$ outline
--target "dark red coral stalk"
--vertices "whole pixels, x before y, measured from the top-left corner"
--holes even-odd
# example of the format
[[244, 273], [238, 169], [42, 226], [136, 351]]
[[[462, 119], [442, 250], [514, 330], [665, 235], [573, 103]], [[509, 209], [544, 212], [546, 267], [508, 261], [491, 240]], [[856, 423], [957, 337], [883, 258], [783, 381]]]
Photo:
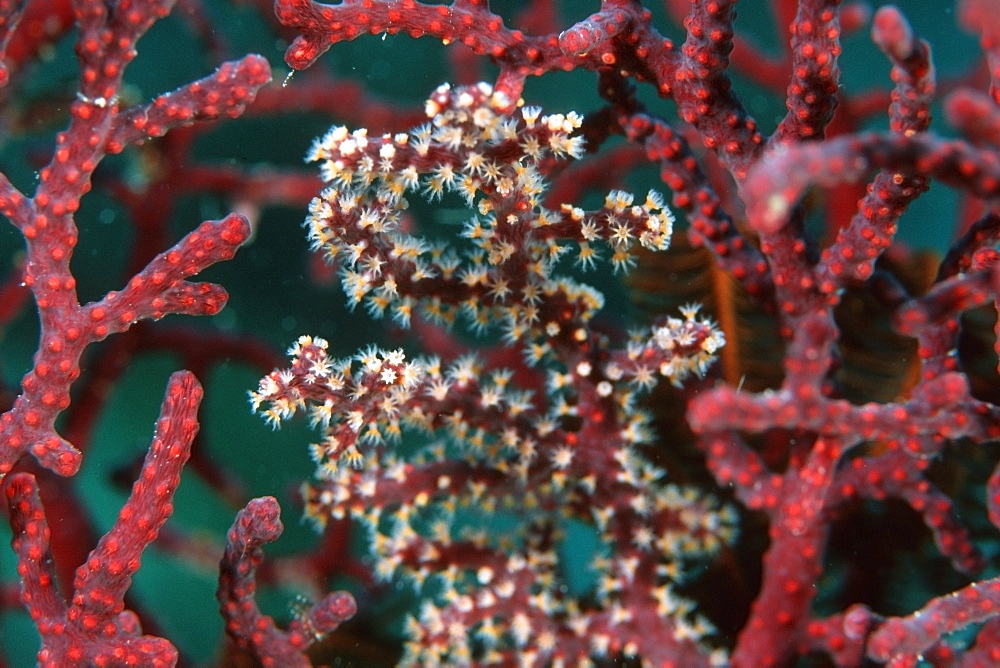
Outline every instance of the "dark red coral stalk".
[[257, 587], [256, 572], [264, 558], [262, 546], [278, 539], [283, 530], [278, 502], [272, 496], [252, 499], [238, 514], [228, 534], [227, 547], [220, 564], [220, 576], [217, 594], [229, 636], [241, 647], [250, 651], [265, 666], [295, 667], [311, 665], [304, 653], [308, 648], [354, 615], [357, 609], [354, 598], [347, 592], [333, 592], [301, 612], [285, 631], [278, 629], [271, 618], [260, 611], [254, 599]]

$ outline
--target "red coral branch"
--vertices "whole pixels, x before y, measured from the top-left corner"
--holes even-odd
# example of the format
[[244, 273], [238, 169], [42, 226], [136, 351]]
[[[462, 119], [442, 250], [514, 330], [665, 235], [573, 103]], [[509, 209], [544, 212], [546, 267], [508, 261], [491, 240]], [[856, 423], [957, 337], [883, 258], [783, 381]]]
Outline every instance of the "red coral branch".
[[272, 497], [252, 499], [238, 514], [228, 534], [227, 547], [220, 564], [220, 576], [217, 594], [228, 633], [240, 646], [251, 651], [263, 666], [307, 666], [311, 665], [304, 653], [311, 645], [338, 628], [340, 624], [354, 616], [357, 608], [353, 597], [345, 592], [333, 592], [300, 612], [286, 631], [279, 630], [270, 617], [261, 613], [254, 599], [257, 587], [256, 572], [264, 558], [262, 545], [277, 540], [283, 530], [278, 502]]
[[123, 599], [139, 566], [141, 553], [156, 537], [162, 525], [173, 512], [172, 500], [198, 426], [196, 415], [203, 391], [192, 374], [178, 371], [169, 381], [154, 437], [137, 481], [113, 528], [103, 536], [83, 564], [77, 569], [70, 603], [66, 605], [56, 590], [53, 560], [49, 548], [49, 529], [33, 475], [16, 473], [7, 481], [6, 492], [14, 535], [13, 545], [18, 557], [18, 572], [22, 579], [21, 598], [42, 635], [42, 648], [38, 654], [39, 665], [50, 667], [86, 664], [172, 666], [177, 660], [177, 650], [165, 639], [142, 635], [136, 615], [125, 609]]
[[[191, 283], [184, 280], [218, 261], [231, 258], [235, 250], [249, 237], [249, 226], [244, 218], [234, 215], [224, 220], [206, 223], [155, 259], [121, 291], [108, 293], [101, 301], [81, 306], [75, 300], [74, 282], [66, 264], [57, 268], [34, 268], [30, 259], [24, 282], [34, 291], [42, 322], [42, 345], [36, 357], [34, 367], [22, 380], [22, 392], [12, 409], [0, 417], [0, 471], [9, 471], [25, 450], [29, 450], [43, 466], [63, 475], [72, 475], [80, 466], [80, 453], [55, 432], [54, 420], [69, 404], [69, 388], [79, 375], [79, 360], [86, 345], [128, 328], [137, 320], [162, 317], [170, 312], [200, 315], [217, 313], [225, 305], [226, 293], [221, 287], [206, 283]], [[43, 229], [40, 235], [25, 231], [36, 242], [29, 245], [29, 257], [43, 255], [47, 239], [43, 217], [28, 229]], [[57, 240], [52, 240], [47, 254], [63, 254]]]
[[189, 85], [150, 104], [120, 112], [118, 96], [125, 68], [135, 55], [134, 42], [168, 11], [170, 2], [141, 3], [121, 2], [112, 7], [101, 1], [79, 2], [76, 15], [81, 29], [76, 48], [81, 71], [77, 98], [70, 107], [70, 126], [58, 136], [52, 159], [39, 173], [40, 183], [33, 197], [27, 197], [0, 174], [0, 211], [21, 231], [27, 243], [28, 256], [23, 279], [35, 297], [42, 329], [40, 346], [31, 371], [22, 379], [22, 391], [13, 408], [0, 418], [0, 475], [8, 473], [26, 449], [44, 466], [63, 475], [73, 475], [80, 466], [80, 453], [54, 431], [55, 418], [69, 405], [69, 388], [79, 375], [79, 361], [85, 347], [144, 318], [159, 318], [169, 313], [210, 314], [218, 312], [226, 301], [226, 291], [215, 285], [190, 283], [184, 280], [211, 265], [230, 258], [250, 234], [246, 220], [237, 216], [204, 225], [154, 260], [121, 291], [110, 293], [96, 303], [80, 306], [70, 262], [79, 235], [74, 217], [82, 196], [90, 190], [92, 173], [106, 154], [120, 151], [126, 144], [159, 135], [180, 124], [240, 114], [258, 89], [270, 79], [269, 66], [256, 55], [221, 67], [214, 75]]

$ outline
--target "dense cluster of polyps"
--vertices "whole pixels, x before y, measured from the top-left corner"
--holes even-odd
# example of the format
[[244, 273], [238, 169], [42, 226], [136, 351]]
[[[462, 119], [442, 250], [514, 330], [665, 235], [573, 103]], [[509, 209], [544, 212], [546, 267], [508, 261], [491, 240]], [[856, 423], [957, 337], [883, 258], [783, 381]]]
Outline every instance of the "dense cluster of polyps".
[[[333, 129], [310, 150], [329, 186], [312, 204], [307, 224], [314, 246], [339, 264], [348, 301], [408, 325], [415, 310], [434, 323], [450, 325], [462, 314], [475, 332], [500, 331], [505, 344], [523, 351], [516, 370], [533, 373], [537, 384], [515, 380], [515, 369], [487, 365], [472, 354], [448, 362], [372, 348], [340, 361], [328, 357], [326, 340], [304, 337], [291, 348], [292, 368], [267, 375], [250, 399], [274, 425], [305, 408], [324, 438], [311, 447], [318, 478], [304, 487], [307, 516], [323, 527], [329, 518], [353, 517], [367, 528], [376, 574], [410, 580], [427, 600], [408, 627], [407, 657], [416, 663], [503, 659], [580, 660], [624, 653], [653, 661], [670, 651], [693, 652], [712, 627], [672, 590], [690, 561], [712, 553], [732, 536], [732, 510], [664, 480], [664, 471], [643, 458], [638, 448], [652, 440], [648, 414], [638, 408], [636, 397], [663, 377], [675, 384], [706, 371], [725, 338], [693, 305], [616, 345], [586, 326], [604, 301], [597, 290], [559, 273], [559, 258], [575, 243], [578, 267], [590, 268], [606, 247], [617, 270], [629, 267], [634, 245], [662, 251], [669, 244], [672, 216], [654, 192], [639, 206], [628, 193], [613, 191], [593, 213], [568, 204], [553, 212], [541, 206], [545, 174], [582, 151], [577, 114], [544, 116], [481, 85], [465, 88], [440, 87], [426, 105], [431, 122], [408, 133], [371, 139], [365, 130]], [[477, 212], [462, 231], [467, 247], [422, 241], [400, 229], [406, 193], [420, 189], [430, 200], [457, 191]], [[592, 581], [581, 591], [571, 591], [560, 555], [570, 523], [583, 521], [600, 540]], [[647, 636], [640, 619], [655, 619], [662, 633]], [[483, 531], [498, 516], [509, 528]]]
[[[543, 173], [555, 162], [581, 156], [584, 139], [572, 135], [582, 120], [576, 113], [543, 116], [537, 107], [522, 107], [506, 114], [517, 104], [485, 84], [457, 89], [442, 85], [427, 102], [428, 123], [406, 133], [369, 138], [367, 131], [335, 127], [313, 145], [306, 158], [319, 163], [326, 189], [311, 204], [307, 224], [313, 245], [339, 264], [349, 305], [361, 303], [376, 317], [388, 311], [397, 322], [408, 325], [417, 305], [432, 322], [451, 324], [459, 313], [480, 333], [498, 324], [511, 344], [527, 336], [538, 338], [561, 321], [552, 311], [554, 305], [576, 311], [581, 325], [603, 302], [595, 292], [554, 272], [557, 261], [569, 250], [568, 241], [576, 242], [576, 265], [591, 269], [599, 257], [598, 242], [610, 242], [612, 262], [617, 269], [628, 268], [636, 245], [659, 251], [667, 248], [674, 218], [657, 193], [651, 192], [643, 204], [634, 204], [632, 195], [612, 191], [602, 209], [590, 213], [568, 204], [555, 211], [540, 206], [546, 190]], [[478, 212], [466, 222], [462, 234], [473, 246], [465, 251], [406, 234], [399, 229], [400, 217], [408, 207], [407, 195], [419, 191], [432, 202], [454, 192]]]

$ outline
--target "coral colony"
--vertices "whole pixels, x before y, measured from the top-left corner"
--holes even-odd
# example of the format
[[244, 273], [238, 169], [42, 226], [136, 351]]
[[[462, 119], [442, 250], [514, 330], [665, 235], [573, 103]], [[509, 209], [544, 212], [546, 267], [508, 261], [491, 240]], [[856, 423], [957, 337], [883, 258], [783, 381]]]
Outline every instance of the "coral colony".
[[[671, 0], [646, 9], [638, 0], [605, 0], [579, 22], [561, 21], [558, 2], [534, 0], [502, 14], [486, 0], [368, 0], [241, 2], [290, 42], [284, 62], [299, 74], [274, 85], [267, 58], [249, 54], [151, 101], [132, 100], [123, 79], [144, 34], [174, 8], [172, 0], [0, 0], [0, 85], [17, 92], [51, 43], [75, 44], [76, 90], [30, 192], [0, 172], [0, 211], [23, 237], [23, 262], [5, 268], [0, 317], [6, 326], [33, 301], [40, 325], [37, 352], [0, 416], [0, 468], [19, 582], [3, 583], [0, 614], [26, 609], [40, 638], [41, 666], [192, 664], [130, 585], [150, 544], [192, 561], [195, 548], [168, 523], [185, 463], [243, 510], [213, 544], [224, 629], [213, 658], [275, 666], [311, 665], [389, 642], [378, 661], [420, 665], [512, 665], [785, 666], [807, 657], [824, 665], [997, 665], [1000, 661], [1000, 583], [988, 569], [1000, 526], [1000, 475], [992, 442], [1000, 438], [996, 309], [1000, 292], [1000, 1], [959, 0], [956, 17], [979, 40], [985, 59], [938, 86], [930, 48], [895, 7], [834, 0], [773, 0], [768, 7], [785, 50], [767, 57], [734, 32], [735, 0]], [[322, 330], [298, 337], [284, 360], [254, 335], [149, 323], [173, 314], [216, 315], [227, 303], [226, 289], [190, 278], [245, 251], [262, 208], [277, 202], [301, 211], [311, 249], [335, 270], [346, 305], [385, 327], [360, 351], [341, 351]], [[266, 559], [263, 548], [284, 531], [273, 495], [251, 499], [199, 450], [201, 378], [226, 357], [263, 371], [251, 408], [273, 427], [303, 421], [312, 427], [314, 472], [295, 497], [318, 537], [311, 553]], [[115, 381], [141, 350], [174, 350], [190, 369], [171, 376], [145, 461], [131, 472], [132, 491], [107, 534], [92, 531], [71, 480], [85, 462], [92, 425]], [[449, 44], [456, 81], [430, 90], [423, 114], [386, 104], [320, 70], [322, 54], [355, 37], [398, 34]], [[202, 167], [192, 161], [197, 134], [238, 115], [275, 115], [320, 111], [338, 122], [305, 151], [312, 174], [276, 167]], [[85, 221], [81, 201], [93, 187], [110, 192], [137, 220], [129, 271], [120, 288], [82, 305], [71, 260]], [[949, 589], [925, 589], [905, 607], [836, 582], [860, 577], [869, 555], [907, 552], [950, 563]], [[902, 214], [937, 180], [963, 197], [946, 254], [930, 263], [894, 240]], [[869, 27], [893, 86], [858, 97], [840, 90], [841, 36]], [[540, 109], [524, 88], [529, 77], [583, 69], [602, 100], [592, 109]], [[241, 211], [173, 235], [168, 210], [190, 191], [213, 192], [240, 204]], [[257, 584], [284, 585], [296, 567], [314, 595], [277, 621], [258, 607]], [[732, 82], [735, 71], [785, 98], [786, 113], [769, 128], [752, 118]], [[141, 183], [115, 183], [100, 163], [141, 144], [160, 155]], [[393, 593], [402, 597], [394, 642], [362, 627]], [[178, 2], [191, 30], [210, 42], [213, 2]], [[637, 195], [620, 188], [624, 176], [644, 164], [659, 167], [659, 187]], [[898, 515], [923, 524], [913, 545], [889, 547]], [[890, 502], [897, 510], [867, 543], [859, 527]], [[257, 443], [241, 443], [242, 458], [275, 458], [261, 423]], [[607, 289], [623, 285], [640, 313], [605, 306]], [[434, 209], [464, 207], [461, 227], [434, 223]], [[870, 116], [888, 112], [887, 131], [859, 131]], [[16, 642], [38, 646], [38, 638], [2, 638], [0, 665]], [[708, 287], [690, 292], [677, 276], [694, 272]], [[931, 107], [940, 101], [944, 118], [931, 130]]]

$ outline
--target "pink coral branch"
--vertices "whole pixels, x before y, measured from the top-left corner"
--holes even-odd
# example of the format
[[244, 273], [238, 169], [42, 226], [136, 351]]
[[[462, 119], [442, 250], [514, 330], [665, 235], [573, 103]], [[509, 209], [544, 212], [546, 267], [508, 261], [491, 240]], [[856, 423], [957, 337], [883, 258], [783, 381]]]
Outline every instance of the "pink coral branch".
[[979, 149], [962, 140], [947, 140], [928, 133], [895, 137], [872, 133], [837, 138], [821, 144], [802, 144], [774, 150], [757, 164], [744, 185], [744, 192], [748, 202], [748, 217], [754, 228], [763, 233], [773, 233], [785, 224], [792, 208], [807, 186], [815, 184], [824, 187], [859, 181], [875, 168], [915, 171], [984, 198], [1000, 197], [1000, 163], [995, 152]]
[[973, 583], [946, 596], [936, 598], [919, 610], [904, 618], [896, 618], [885, 621], [868, 640], [867, 651], [870, 658], [897, 666], [917, 665], [921, 655], [932, 647], [945, 635], [975, 624], [994, 619], [1000, 614], [1000, 578], [994, 578]]

